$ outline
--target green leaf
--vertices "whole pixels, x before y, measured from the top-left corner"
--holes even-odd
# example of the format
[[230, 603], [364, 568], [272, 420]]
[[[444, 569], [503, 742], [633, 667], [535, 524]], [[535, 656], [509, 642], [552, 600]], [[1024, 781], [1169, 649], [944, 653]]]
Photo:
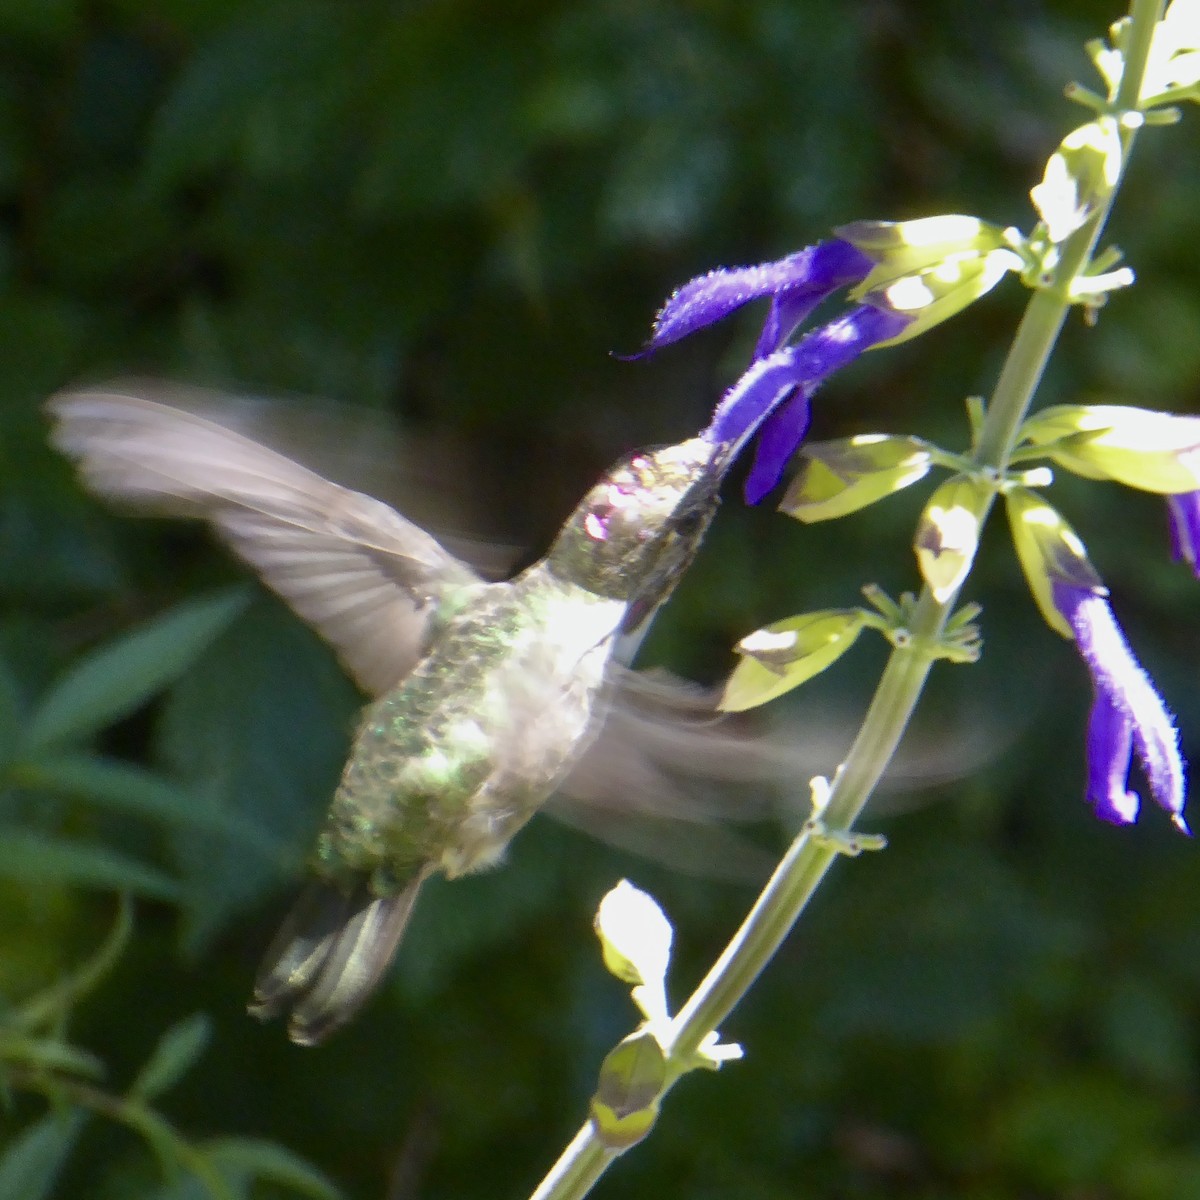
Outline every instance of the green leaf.
[[634, 984], [633, 997], [650, 1022], [668, 1020], [665, 981], [670, 960], [673, 932], [670, 923], [653, 897], [622, 879], [601, 901], [594, 922], [594, 928], [600, 941], [605, 964], [609, 971], [622, 981]]
[[837, 237], [849, 242], [886, 270], [878, 272], [873, 281], [867, 280], [863, 287], [874, 287], [911, 273], [938, 266], [947, 256], [967, 251], [986, 252], [1005, 245], [1004, 229], [975, 217], [959, 214], [943, 214], [901, 222], [862, 220], [836, 227]]
[[51, 688], [33, 717], [26, 743], [34, 749], [85, 737], [137, 709], [151, 696], [181, 676], [246, 606], [248, 592], [240, 587], [186, 602], [132, 632], [90, 653]]
[[1106, 114], [1070, 132], [1047, 162], [1042, 181], [1029, 191], [1052, 244], [1061, 243], [1090, 219], [1110, 196], [1119, 178], [1124, 156], [1120, 127], [1115, 117]]
[[76, 797], [122, 812], [159, 821], [166, 825], [217, 832], [260, 855], [279, 869], [294, 865], [293, 857], [288, 854], [285, 846], [239, 813], [201, 802], [182, 786], [135, 765], [93, 755], [78, 754], [19, 763], [12, 771], [12, 781], [20, 787]]
[[0, 1059], [9, 1064], [17, 1064], [60, 1075], [72, 1075], [93, 1080], [102, 1079], [105, 1073], [105, 1065], [97, 1056], [88, 1051], [53, 1038], [44, 1039], [19, 1037], [15, 1038], [0, 1038]]
[[601, 901], [594, 922], [594, 929], [601, 943], [605, 964], [609, 971], [622, 981], [634, 984], [652, 984], [661, 988], [669, 964], [673, 932], [669, 922], [653, 897], [622, 879]]
[[261, 1139], [228, 1137], [215, 1140], [208, 1144], [208, 1154], [213, 1162], [223, 1168], [248, 1171], [256, 1178], [276, 1183], [313, 1200], [340, 1200], [342, 1193], [331, 1180], [295, 1153], [276, 1143]]
[[0, 837], [0, 878], [44, 884], [49, 882], [130, 892], [157, 900], [178, 901], [182, 895], [179, 883], [157, 869], [104, 847], [7, 828]]
[[[308, 852], [317, 824], [332, 795], [348, 749], [347, 733], [358, 698], [327, 650], [281, 606], [265, 603], [255, 606], [168, 695], [161, 714], [159, 750], [173, 774], [185, 781], [198, 806], [224, 813], [236, 810], [299, 862]], [[172, 849], [185, 880], [190, 906], [185, 912], [184, 943], [196, 950], [230, 915], [258, 901], [281, 882], [281, 866], [234, 839], [177, 826], [171, 832]]]
[[150, 1058], [144, 1065], [129, 1089], [130, 1098], [145, 1101], [153, 1100], [174, 1086], [193, 1065], [206, 1047], [211, 1035], [211, 1022], [205, 1013], [195, 1013], [172, 1026], [162, 1035]]
[[66, 1159], [73, 1147], [84, 1121], [85, 1114], [73, 1108], [67, 1113], [51, 1112], [26, 1129], [9, 1144], [0, 1162], [0, 1200], [42, 1200], [50, 1195]]
[[[211, 1160], [210, 1156], [185, 1138], [161, 1114], [132, 1098], [113, 1115], [141, 1135], [158, 1160], [161, 1169], [168, 1182], [167, 1195], [193, 1196], [197, 1190], [190, 1187], [191, 1180], [179, 1180], [179, 1168], [189, 1172], [211, 1200], [235, 1200], [243, 1195], [240, 1189], [235, 1189]], [[174, 1187], [177, 1181], [183, 1186]]]

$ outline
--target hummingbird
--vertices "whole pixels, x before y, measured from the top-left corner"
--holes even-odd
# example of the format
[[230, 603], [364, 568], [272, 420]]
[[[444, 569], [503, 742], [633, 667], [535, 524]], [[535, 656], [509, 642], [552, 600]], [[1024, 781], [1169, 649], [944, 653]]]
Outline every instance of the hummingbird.
[[154, 513], [202, 518], [293, 610], [331, 644], [344, 666], [371, 698], [361, 714], [344, 770], [309, 860], [310, 879], [270, 946], [255, 982], [250, 1012], [264, 1020], [289, 1012], [288, 1034], [295, 1043], [313, 1046], [349, 1021], [377, 986], [396, 951], [423, 882], [437, 873], [452, 879], [498, 864], [512, 838], [557, 791], [593, 787], [597, 771], [586, 762], [623, 690], [640, 690], [628, 665], [638, 641], [697, 553], [714, 513], [732, 447], [702, 436], [628, 454], [609, 469], [570, 513], [544, 557], [508, 580], [489, 581], [430, 534], [378, 499], [340, 486], [217, 420], [126, 389], [63, 392], [49, 400], [53, 444], [76, 463], [86, 485], [101, 496]]

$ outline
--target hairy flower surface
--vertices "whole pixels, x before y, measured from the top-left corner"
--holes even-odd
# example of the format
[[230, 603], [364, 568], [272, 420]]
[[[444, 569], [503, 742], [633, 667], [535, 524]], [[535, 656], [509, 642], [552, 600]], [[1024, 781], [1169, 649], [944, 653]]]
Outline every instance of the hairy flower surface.
[[864, 351], [899, 334], [913, 318], [874, 304], [862, 304], [789, 345], [789, 339], [818, 305], [836, 291], [863, 281], [873, 268], [872, 260], [847, 242], [835, 238], [774, 261], [746, 267], [718, 269], [684, 284], [669, 298], [656, 317], [652, 337], [643, 353], [650, 353], [715, 322], [755, 299], [771, 297], [771, 306], [748, 369], [725, 394], [702, 436], [735, 452], [758, 433], [754, 462], [746, 483], [746, 499], [757, 504], [778, 482], [787, 463], [808, 430], [811, 397], [827, 376], [855, 359]]
[[1183, 816], [1185, 800], [1185, 772], [1179, 750], [1177, 730], [1156, 689], [1133, 654], [1105, 598], [1093, 590], [1056, 581], [1053, 590], [1055, 604], [1069, 624], [1093, 682], [1095, 697], [1089, 720], [1087, 743], [1088, 775], [1087, 798], [1102, 819], [1124, 825], [1137, 819], [1141, 798], [1128, 787], [1128, 777], [1135, 751], [1152, 795], [1181, 831], [1189, 832]]

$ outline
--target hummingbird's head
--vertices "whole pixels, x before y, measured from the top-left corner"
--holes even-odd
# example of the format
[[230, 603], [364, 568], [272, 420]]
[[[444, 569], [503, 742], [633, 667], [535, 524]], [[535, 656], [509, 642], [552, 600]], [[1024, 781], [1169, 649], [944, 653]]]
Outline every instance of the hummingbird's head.
[[600, 595], [631, 602], [632, 629], [665, 598], [694, 555], [717, 506], [717, 493], [725, 463], [721, 445], [702, 438], [694, 438], [679, 444], [635, 452], [622, 459], [587, 493], [561, 531], [549, 553], [548, 562], [555, 573]]

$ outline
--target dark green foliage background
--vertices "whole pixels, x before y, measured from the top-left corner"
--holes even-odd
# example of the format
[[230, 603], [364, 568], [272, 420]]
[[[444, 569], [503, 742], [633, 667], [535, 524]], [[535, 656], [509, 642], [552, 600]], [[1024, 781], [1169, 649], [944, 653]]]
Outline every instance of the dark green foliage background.
[[[319, 395], [357, 412], [393, 415], [410, 435], [470, 448], [472, 469], [446, 488], [476, 491], [478, 513], [536, 549], [601, 467], [626, 448], [695, 431], [753, 344], [755, 315], [636, 365], [608, 356], [638, 346], [660, 297], [698, 270], [784, 254], [850, 219], [964, 212], [1029, 226], [1028, 188], [1078, 112], [1060, 98], [1068, 78], [1091, 82], [1080, 44], [1121, 13], [1097, 0], [971, 4], [847, 0], [614, 0], [510, 5], [386, 0], [0, 0], [0, 647], [19, 714], [82, 654], [183, 601], [245, 577], [200, 531], [113, 516], [86, 497], [46, 445], [40, 402], [57, 387], [133, 372], [253, 392]], [[984, 604], [984, 663], [940, 669], [914, 743], [926, 777], [866, 820], [891, 838], [889, 852], [842, 865], [724, 1035], [745, 1044], [747, 1061], [680, 1086], [650, 1140], [617, 1165], [598, 1195], [693, 1197], [1200, 1197], [1200, 862], [1156, 810], [1129, 831], [1098, 826], [1081, 803], [1087, 680], [1071, 648], [1040, 624], [998, 529], [967, 592]], [[656, 893], [678, 926], [677, 999], [699, 977], [754, 896], [750, 887], [679, 877], [540, 821], [516, 843], [508, 870], [428, 891], [390, 984], [357, 1024], [320, 1051], [301, 1051], [242, 1012], [257, 957], [277, 922], [343, 755], [357, 698], [328, 653], [282, 606], [257, 589], [241, 615], [161, 697], [102, 732], [93, 749], [146, 767], [247, 821], [250, 839], [10, 786], [0, 797], [0, 836], [30, 829], [121, 852], [179, 882], [179, 902], [139, 901], [133, 946], [73, 1018], [72, 1037], [101, 1056], [120, 1091], [170, 1024], [204, 1010], [214, 1035], [198, 1065], [161, 1103], [189, 1134], [271, 1137], [304, 1156], [357, 1197], [519, 1197], [533, 1186], [581, 1121], [600, 1057], [635, 1019], [622, 987], [604, 973], [588, 923], [600, 895], [624, 873]], [[1041, 399], [1105, 399], [1187, 411], [1200, 406], [1200, 138], [1194, 109], [1181, 126], [1144, 135], [1111, 231], [1140, 275], [1091, 331], [1072, 320]], [[658, 626], [646, 658], [710, 681], [729, 669], [729, 645], [764, 620], [855, 601], [861, 583], [914, 587], [909, 539], [919, 497], [901, 497], [853, 519], [807, 530], [764, 508], [746, 511], [733, 486], [708, 547]], [[1200, 584], [1168, 561], [1161, 504], [1108, 487], [1065, 482], [1053, 494], [1088, 543], [1132, 640], [1177, 712], [1189, 747], [1200, 739]], [[962, 445], [962, 396], [989, 390], [1022, 301], [1016, 283], [905, 348], [871, 356], [821, 393], [815, 436], [908, 431]], [[113, 919], [113, 891], [24, 874], [0, 860], [0, 990], [16, 1003], [86, 955]], [[814, 742], [813, 770], [832, 771], [883, 658], [866, 645], [778, 712]], [[52, 1193], [59, 1197], [174, 1197], [136, 1137], [93, 1121]], [[7, 1137], [45, 1110], [20, 1093], [0, 1121]]]

